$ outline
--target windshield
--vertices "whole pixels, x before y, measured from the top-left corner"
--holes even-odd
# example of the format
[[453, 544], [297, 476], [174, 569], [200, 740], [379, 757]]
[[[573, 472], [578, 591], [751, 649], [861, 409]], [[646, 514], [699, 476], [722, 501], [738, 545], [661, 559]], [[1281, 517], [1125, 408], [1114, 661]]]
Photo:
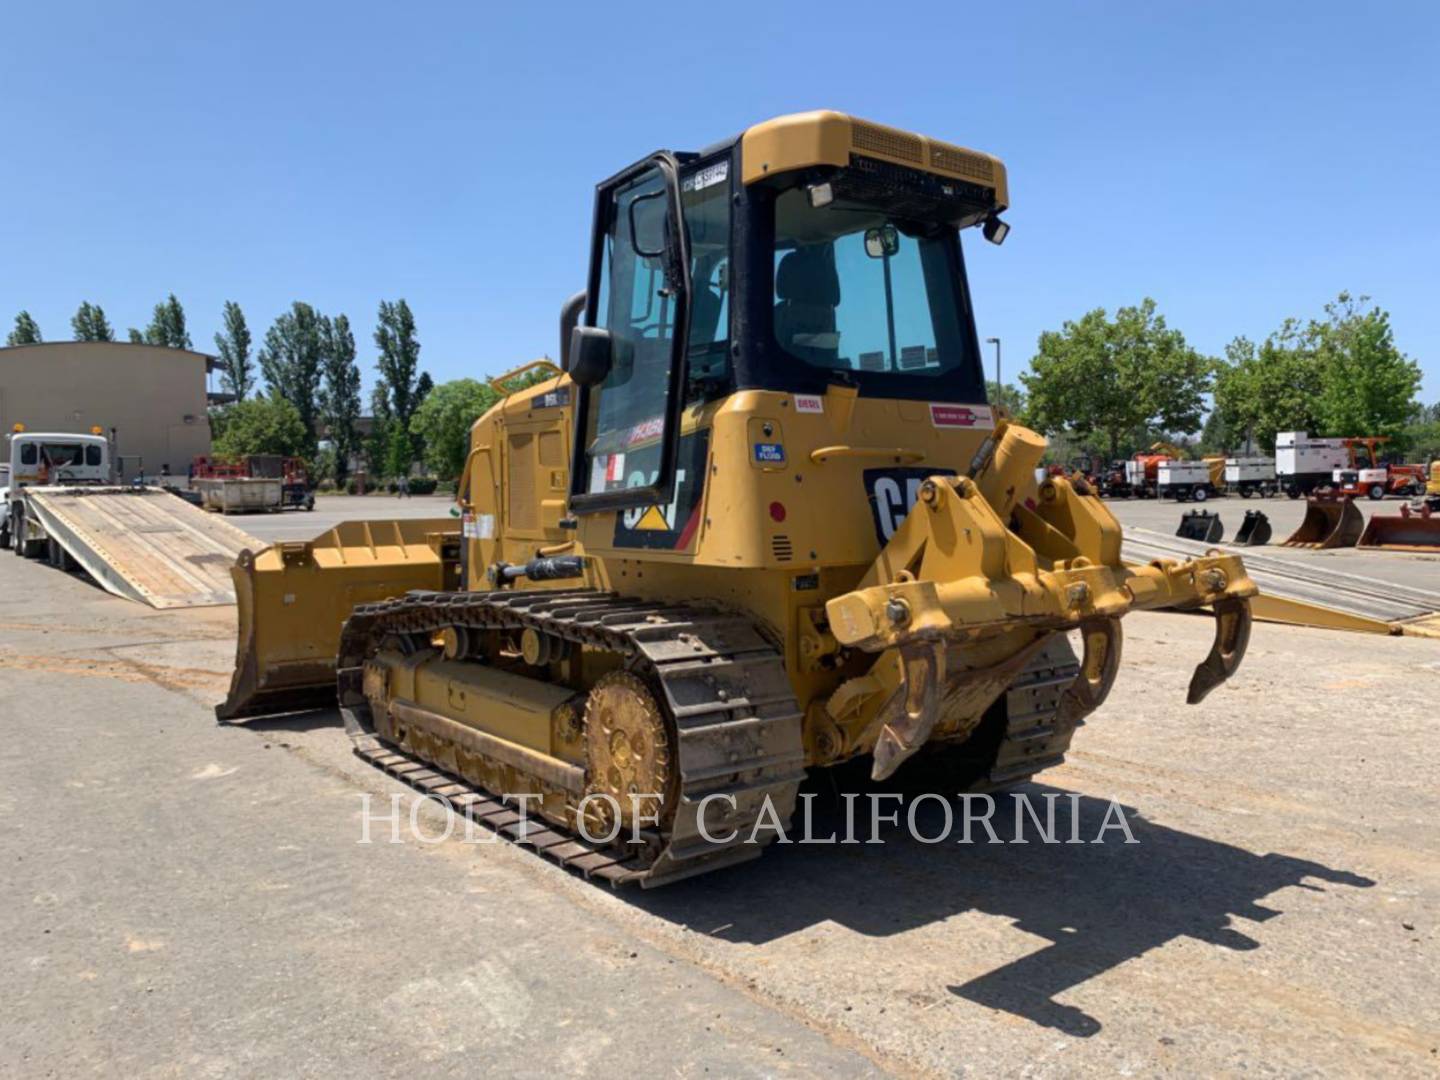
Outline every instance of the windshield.
[[955, 230], [947, 226], [922, 226], [851, 201], [813, 208], [805, 191], [791, 188], [776, 199], [774, 259], [774, 335], [781, 347], [791, 356], [819, 369], [941, 378], [962, 370], [969, 376], [975, 369], [970, 335], [962, 314], [963, 279]]

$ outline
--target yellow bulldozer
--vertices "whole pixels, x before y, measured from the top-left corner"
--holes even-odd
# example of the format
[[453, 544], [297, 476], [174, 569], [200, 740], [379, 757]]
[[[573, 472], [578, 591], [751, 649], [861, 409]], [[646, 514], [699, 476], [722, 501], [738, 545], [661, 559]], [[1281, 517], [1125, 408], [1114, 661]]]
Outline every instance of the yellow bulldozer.
[[1002, 789], [1061, 761], [1078, 722], [1103, 702], [1121, 661], [1120, 618], [1133, 609], [1211, 610], [1216, 641], [1188, 687], [1194, 703], [1234, 672], [1248, 642], [1252, 585], [1238, 556], [1218, 554], [1132, 566], [1122, 560], [1120, 527], [1084, 479], [1035, 478], [1045, 441], [988, 404], [960, 236], [972, 227], [999, 244], [1009, 199], [1005, 167], [993, 156], [826, 110], [770, 120], [699, 153], [656, 152], [597, 185], [587, 289], [562, 306], [559, 365], [539, 360], [516, 372], [543, 379], [510, 393], [475, 424], [457, 497], [461, 521], [349, 523], [310, 543], [279, 543], [236, 565], [241, 627], [236, 672], [222, 720], [296, 709], [336, 699], [360, 754], [588, 876], [656, 885], [752, 858], [775, 833], [753, 825], [788, 821], [805, 771], [863, 758], [879, 781], [913, 758], [944, 778], [946, 792]]

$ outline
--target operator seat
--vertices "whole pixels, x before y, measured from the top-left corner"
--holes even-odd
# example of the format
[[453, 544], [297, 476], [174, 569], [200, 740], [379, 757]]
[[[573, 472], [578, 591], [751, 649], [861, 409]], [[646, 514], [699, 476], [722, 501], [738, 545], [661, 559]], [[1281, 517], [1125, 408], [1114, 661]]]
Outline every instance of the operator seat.
[[839, 338], [836, 329], [836, 309], [841, 299], [839, 278], [835, 267], [833, 245], [824, 244], [797, 248], [782, 257], [776, 271], [776, 294], [778, 299], [774, 313], [774, 332], [779, 343], [790, 353], [817, 365], [839, 367]]

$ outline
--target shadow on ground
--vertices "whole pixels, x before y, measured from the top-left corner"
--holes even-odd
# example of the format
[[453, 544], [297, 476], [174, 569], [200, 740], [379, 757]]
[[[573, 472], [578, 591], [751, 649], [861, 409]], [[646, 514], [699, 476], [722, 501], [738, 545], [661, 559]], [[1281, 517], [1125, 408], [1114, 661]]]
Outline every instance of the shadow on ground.
[[[956, 996], [1077, 1037], [1094, 1036], [1102, 1027], [1100, 1019], [1056, 1001], [1057, 995], [1174, 939], [1187, 937], [1236, 951], [1255, 949], [1260, 944], [1232, 925], [1233, 918], [1262, 923], [1283, 913], [1260, 901], [1289, 886], [1324, 891], [1324, 884], [1366, 888], [1376, 883], [1357, 874], [1278, 854], [1256, 854], [1231, 845], [1147, 822], [1133, 808], [1122, 808], [1135, 844], [1116, 828], [1105, 831], [1103, 844], [1092, 842], [1112, 811], [1110, 802], [1031, 783], [1020, 789], [1043, 811], [1043, 796], [1055, 795], [1055, 835], [1064, 840], [1077, 833], [1083, 843], [1044, 844], [1028, 816], [1018, 844], [1014, 798], [997, 796], [993, 825], [1001, 844], [992, 844], [977, 824], [970, 845], [957, 843], [961, 814], [955, 811], [956, 831], [948, 842], [927, 845], [896, 829], [881, 832], [883, 844], [775, 846], [756, 862], [632, 897], [635, 904], [657, 916], [725, 940], [762, 944], [828, 920], [870, 937], [891, 935], [971, 911], [1007, 918], [1019, 929], [1049, 940], [1048, 946], [950, 989]], [[813, 836], [844, 836], [844, 818], [836, 799], [816, 793]], [[916, 820], [922, 835], [935, 836], [945, 828], [945, 814], [936, 799], [918, 804]]]
[[262, 733], [311, 731], [323, 728], [333, 728], [343, 731], [344, 721], [337, 707], [326, 707], [268, 716], [242, 718], [232, 721], [216, 721], [221, 726], [232, 726]]

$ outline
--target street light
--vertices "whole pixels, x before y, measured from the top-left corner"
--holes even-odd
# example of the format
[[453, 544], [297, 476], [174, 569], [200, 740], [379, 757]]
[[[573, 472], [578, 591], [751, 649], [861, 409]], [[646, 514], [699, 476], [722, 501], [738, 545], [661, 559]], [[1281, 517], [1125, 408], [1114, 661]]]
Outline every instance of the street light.
[[988, 337], [986, 343], [995, 345], [996, 365], [996, 373], [997, 395], [1003, 385], [1001, 378], [1001, 340], [997, 337]]

